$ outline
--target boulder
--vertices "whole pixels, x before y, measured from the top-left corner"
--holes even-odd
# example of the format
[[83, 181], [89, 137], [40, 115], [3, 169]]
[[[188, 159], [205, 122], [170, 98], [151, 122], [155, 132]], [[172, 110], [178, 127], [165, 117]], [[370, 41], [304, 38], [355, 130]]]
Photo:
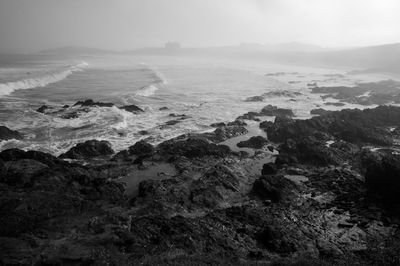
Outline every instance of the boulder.
[[13, 148], [14, 149], [9, 149], [5, 150], [0, 153], [0, 159], [4, 161], [4, 162], [11, 161], [15, 161], [19, 160], [26, 159], [34, 160], [40, 162], [49, 166], [53, 166], [56, 164], [63, 164], [63, 162], [58, 159], [54, 156], [50, 154], [39, 151], [34, 151], [32, 150], [28, 151], [24, 151], [19, 149]]
[[183, 135], [181, 136], [164, 142], [158, 145], [157, 150], [162, 154], [168, 155], [174, 157], [184, 156], [190, 158], [198, 157], [211, 156], [223, 157], [232, 152], [229, 147], [225, 145], [218, 145], [209, 142], [206, 138], [199, 136], [191, 136]]
[[12, 130], [5, 126], [0, 126], [0, 140], [17, 139], [23, 139], [23, 136], [17, 131]]
[[50, 107], [46, 105], [43, 105], [39, 107], [36, 111], [40, 113], [45, 113], [45, 111]]
[[328, 113], [322, 116], [318, 116], [305, 120], [295, 120], [289, 123], [280, 121], [275, 121], [273, 125], [269, 125], [266, 129], [269, 141], [282, 142], [289, 138], [293, 139], [319, 135], [331, 135], [330, 139], [334, 137], [345, 141], [360, 144], [364, 143], [382, 145], [393, 145], [392, 134], [385, 127], [398, 125], [400, 120], [400, 107], [386, 106], [380, 106], [373, 109], [358, 110], [358, 109], [353, 110], [347, 109]]
[[128, 150], [130, 155], [144, 156], [148, 156], [154, 153], [155, 151], [155, 150], [154, 146], [150, 144], [143, 140], [136, 142], [134, 145], [130, 146]]
[[223, 126], [219, 127], [212, 132], [210, 133], [204, 133], [200, 135], [215, 143], [219, 143], [231, 138], [246, 134], [248, 133], [248, 131], [245, 127], [236, 125], [232, 125], [228, 126]]
[[270, 200], [273, 202], [287, 201], [291, 201], [295, 195], [294, 191], [298, 189], [297, 185], [292, 181], [288, 179], [281, 175], [266, 175], [262, 176], [255, 181], [252, 188], [252, 194], [257, 197], [263, 200]]
[[254, 136], [245, 141], [242, 141], [238, 143], [237, 144], [238, 147], [244, 147], [256, 149], [260, 149], [262, 148], [269, 143], [267, 139], [261, 136]]
[[0, 169], [0, 182], [5, 183], [12, 186], [22, 186], [22, 187], [30, 185], [32, 181], [32, 178], [34, 178], [45, 170], [49, 167], [47, 165], [31, 159], [22, 159], [20, 160], [12, 161], [8, 161], [4, 163], [1, 171]]
[[127, 105], [119, 107], [119, 109], [125, 110], [125, 111], [134, 113], [143, 112], [144, 112], [144, 110], [135, 105]]
[[264, 175], [271, 175], [276, 174], [277, 170], [277, 168], [275, 164], [273, 163], [266, 163], [265, 165], [264, 163], [261, 174]]
[[79, 106], [86, 107], [94, 106], [103, 107], [110, 107], [114, 106], [114, 103], [97, 102], [95, 102], [91, 99], [88, 99], [84, 101], [79, 101], [74, 104], [74, 106], [81, 105]]
[[346, 160], [346, 154], [334, 149], [327, 147], [326, 143], [318, 140], [313, 137], [304, 137], [306, 138], [293, 140], [294, 139], [289, 139], [278, 148], [279, 154], [276, 160], [276, 165], [299, 163], [307, 164], [317, 166], [338, 165]]
[[260, 102], [264, 101], [264, 97], [262, 96], [251, 96], [253, 97], [249, 97], [245, 99], [245, 102]]
[[325, 115], [329, 113], [330, 112], [332, 112], [327, 110], [326, 110], [322, 108], [317, 108], [319, 109], [312, 109], [310, 112], [310, 114], [315, 115]]
[[291, 117], [295, 115], [291, 109], [279, 108], [275, 106], [269, 105], [267, 105], [261, 110], [260, 115], [267, 116], [279, 116], [277, 115], [283, 116], [287, 116]]
[[104, 140], [98, 141], [100, 140], [88, 140], [83, 143], [79, 143], [77, 144], [65, 153], [61, 154], [59, 158], [81, 159], [85, 159], [93, 157], [102, 156], [107, 156], [113, 154], [114, 152], [109, 142]]
[[193, 182], [190, 188], [191, 192], [191, 200], [194, 204], [199, 205], [202, 207], [211, 208], [216, 206], [220, 206], [224, 203], [231, 193], [239, 191], [239, 180], [237, 176], [227, 167], [221, 164], [219, 164], [209, 169], [203, 176]]
[[219, 123], [214, 123], [210, 124], [210, 127], [223, 127], [227, 125], [223, 122], [217, 122]]

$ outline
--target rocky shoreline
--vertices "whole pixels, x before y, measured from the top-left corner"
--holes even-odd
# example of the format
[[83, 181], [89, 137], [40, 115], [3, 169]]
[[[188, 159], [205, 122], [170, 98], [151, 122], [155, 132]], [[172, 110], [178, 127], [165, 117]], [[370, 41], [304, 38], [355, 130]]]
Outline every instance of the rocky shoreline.
[[[400, 265], [400, 235], [398, 231], [400, 223], [400, 157], [398, 153], [400, 134], [400, 107], [382, 106], [373, 109], [332, 111], [319, 110], [313, 113], [320, 115], [306, 120], [295, 120], [292, 110], [268, 105], [259, 112], [249, 112], [231, 122], [214, 124], [215, 130], [207, 133], [182, 135], [154, 146], [142, 140], [116, 154], [107, 141], [92, 140], [78, 144], [59, 157], [37, 151], [5, 150], [0, 153], [0, 260], [5, 265], [341, 265]], [[249, 122], [255, 122], [269, 136], [249, 136]], [[6, 137], [19, 133], [1, 128]], [[80, 102], [81, 107], [90, 104], [102, 107], [102, 103]], [[275, 121], [263, 121], [263, 116], [276, 116]], [[184, 117], [170, 115], [178, 121]]]

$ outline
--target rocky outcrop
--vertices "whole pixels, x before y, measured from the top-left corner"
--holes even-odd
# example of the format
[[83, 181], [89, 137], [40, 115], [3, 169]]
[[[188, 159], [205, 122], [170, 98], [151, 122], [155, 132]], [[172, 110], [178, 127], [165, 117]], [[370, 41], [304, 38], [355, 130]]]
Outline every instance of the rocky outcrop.
[[277, 168], [275, 164], [271, 162], [272, 163], [267, 163], [263, 165], [262, 171], [261, 174], [264, 175], [269, 175], [276, 174], [277, 172]]
[[313, 137], [306, 137], [301, 139], [289, 139], [282, 144], [278, 148], [279, 154], [276, 160], [276, 165], [289, 164], [309, 164], [317, 166], [321, 166], [336, 165], [340, 164], [346, 161], [350, 155], [337, 149], [334, 149], [327, 146], [325, 142], [321, 142]]
[[267, 125], [266, 130], [269, 140], [277, 142], [282, 142], [289, 138], [295, 139], [310, 136], [318, 137], [323, 136], [328, 139], [334, 137], [348, 142], [357, 143], [365, 143], [381, 145], [391, 145], [393, 142], [391, 132], [385, 129], [385, 127], [398, 125], [400, 120], [400, 107], [381, 106], [373, 109], [358, 110], [358, 109], [353, 110], [347, 109], [341, 111], [333, 112], [320, 116], [305, 120], [277, 120], [272, 124]]
[[88, 140], [83, 143], [79, 143], [77, 144], [65, 153], [64, 153], [59, 156], [60, 158], [79, 159], [86, 159], [99, 156], [107, 156], [113, 154], [114, 152], [112, 148], [110, 143], [107, 141], [101, 140], [103, 141], [95, 140]]
[[400, 160], [399, 156], [385, 155], [384, 157], [374, 161], [370, 162], [366, 165], [365, 181], [368, 189], [369, 194], [377, 200], [382, 202], [389, 208], [396, 208], [400, 203], [400, 199], [398, 196], [398, 192], [400, 188]]
[[190, 158], [198, 157], [209, 156], [223, 157], [231, 153], [230, 147], [223, 145], [219, 145], [209, 142], [205, 137], [199, 136], [183, 135], [181, 136], [164, 142], [158, 145], [157, 150], [159, 153], [172, 157], [176, 158], [180, 156], [184, 156]]
[[77, 105], [84, 107], [90, 107], [94, 106], [103, 107], [110, 107], [114, 106], [114, 103], [98, 102], [96, 102], [91, 99], [86, 99], [88, 100], [80, 101], [76, 102], [73, 106], [79, 106]]
[[213, 132], [200, 134], [202, 135], [202, 136], [215, 143], [219, 143], [231, 138], [247, 134], [248, 130], [244, 127], [240, 125], [239, 126], [235, 125], [230, 125], [228, 126], [221, 126], [214, 130]]
[[[275, 162], [270, 152], [260, 148], [253, 157], [243, 156], [215, 143], [245, 132], [240, 124], [221, 125], [213, 132], [201, 134], [186, 134], [164, 142], [155, 147], [142, 140], [122, 152], [133, 159], [134, 163], [121, 160], [108, 161], [108, 157], [71, 163], [42, 152], [11, 149], [0, 152], [0, 264], [29, 265], [251, 265], [259, 264], [276, 265], [390, 265], [399, 262], [400, 242], [396, 229], [400, 224], [397, 193], [400, 160], [388, 150], [377, 152], [344, 140], [340, 127], [334, 132], [331, 123], [343, 124], [352, 123], [362, 128], [381, 128], [389, 138], [397, 134], [384, 127], [396, 127], [397, 109], [385, 107], [381, 110], [333, 112], [319, 117], [316, 121], [299, 123], [285, 115], [277, 116], [274, 122], [262, 123], [262, 129], [283, 131], [292, 138], [283, 140]], [[91, 145], [76, 145], [71, 153], [80, 159], [110, 153], [96, 141]], [[138, 193], [131, 193], [127, 188], [138, 183]], [[128, 182], [125, 194], [121, 180]]]
[[315, 115], [325, 115], [329, 113], [330, 111], [320, 108], [316, 109], [312, 109], [310, 112], [310, 114]]
[[260, 149], [267, 145], [269, 143], [267, 139], [261, 136], [254, 136], [249, 139], [245, 141], [242, 141], [238, 143], [237, 144], [238, 147], [243, 147], [256, 149]]
[[262, 96], [251, 96], [253, 97], [249, 97], [245, 99], [245, 102], [260, 102], [264, 101], [264, 97]]
[[[353, 103], [364, 105], [369, 105], [376, 104], [381, 105], [390, 103], [394, 102], [396, 103], [400, 103], [400, 94], [398, 90], [400, 83], [396, 81], [392, 80], [385, 80], [383, 81], [367, 83], [360, 83], [355, 86], [351, 87], [342, 86], [328, 87], [320, 87], [316, 86], [312, 88], [312, 93], [318, 93], [325, 94], [325, 97], [329, 97], [337, 99], [344, 102]], [[337, 103], [343, 105], [343, 103]]]
[[264, 200], [269, 200], [273, 202], [286, 201], [292, 201], [296, 194], [292, 191], [298, 189], [295, 183], [288, 179], [280, 175], [265, 175], [267, 176], [262, 176], [253, 183], [252, 193], [256, 196]]
[[17, 131], [9, 129], [8, 127], [4, 126], [0, 126], [0, 140], [17, 139], [23, 139], [23, 138], [22, 134]]
[[129, 147], [129, 153], [133, 155], [144, 156], [148, 156], [154, 153], [155, 151], [155, 150], [154, 146], [150, 144], [143, 140], [137, 142], [133, 145]]
[[267, 105], [261, 110], [260, 115], [267, 116], [286, 116], [291, 117], [295, 115], [291, 109], [279, 108], [275, 106], [269, 105]]
[[144, 110], [139, 107], [135, 105], [125, 105], [118, 108], [124, 110], [125, 110], [125, 111], [133, 113], [137, 113], [144, 112]]

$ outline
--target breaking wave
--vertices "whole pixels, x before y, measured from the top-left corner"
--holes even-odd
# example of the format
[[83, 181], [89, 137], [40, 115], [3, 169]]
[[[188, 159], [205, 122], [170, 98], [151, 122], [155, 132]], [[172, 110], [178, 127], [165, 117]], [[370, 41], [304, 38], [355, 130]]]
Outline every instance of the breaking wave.
[[142, 88], [135, 93], [136, 96], [148, 97], [154, 94], [159, 88], [154, 85], [148, 85], [150, 86], [146, 86]]
[[163, 85], [167, 84], [167, 80], [166, 80], [161, 72], [145, 63], [141, 63], [141, 65], [145, 66], [145, 68], [151, 72], [151, 75], [153, 82], [151, 85], [145, 86], [138, 90], [135, 94], [136, 96], [147, 97], [154, 95], [157, 90], [159, 90], [159, 87]]
[[81, 71], [89, 65], [89, 64], [83, 61], [82, 62], [72, 66], [69, 66], [68, 68], [61, 71], [52, 73], [48, 73], [42, 76], [38, 77], [25, 79], [17, 81], [4, 83], [0, 83], [0, 96], [7, 95], [17, 90], [24, 89], [30, 89], [38, 87], [43, 87], [49, 85], [49, 84], [58, 82], [64, 79], [70, 75], [74, 72]]

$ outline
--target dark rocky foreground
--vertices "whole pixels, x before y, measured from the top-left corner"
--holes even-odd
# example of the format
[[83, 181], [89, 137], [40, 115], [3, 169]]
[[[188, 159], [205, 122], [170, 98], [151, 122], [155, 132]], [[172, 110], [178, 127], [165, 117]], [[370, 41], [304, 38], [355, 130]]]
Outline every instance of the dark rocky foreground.
[[[395, 154], [400, 136], [400, 108], [383, 106], [367, 110], [345, 110], [338, 112], [317, 112], [322, 115], [306, 120], [293, 120], [291, 111], [268, 106], [258, 113], [253, 113], [227, 124], [218, 124], [214, 132], [199, 134], [186, 134], [154, 146], [142, 140], [115, 155], [108, 142], [93, 140], [79, 144], [59, 157], [36, 151], [6, 150], [0, 153], [0, 260], [5, 265], [302, 265], [400, 265], [400, 242], [398, 228], [400, 221], [400, 157]], [[278, 116], [274, 122], [263, 122], [259, 125], [268, 133], [268, 140], [255, 136], [237, 145], [254, 149], [254, 156], [243, 151], [235, 152], [223, 142], [227, 140], [247, 136], [246, 124], [242, 119], [252, 119], [268, 112]], [[278, 156], [273, 147], [279, 150]]]

